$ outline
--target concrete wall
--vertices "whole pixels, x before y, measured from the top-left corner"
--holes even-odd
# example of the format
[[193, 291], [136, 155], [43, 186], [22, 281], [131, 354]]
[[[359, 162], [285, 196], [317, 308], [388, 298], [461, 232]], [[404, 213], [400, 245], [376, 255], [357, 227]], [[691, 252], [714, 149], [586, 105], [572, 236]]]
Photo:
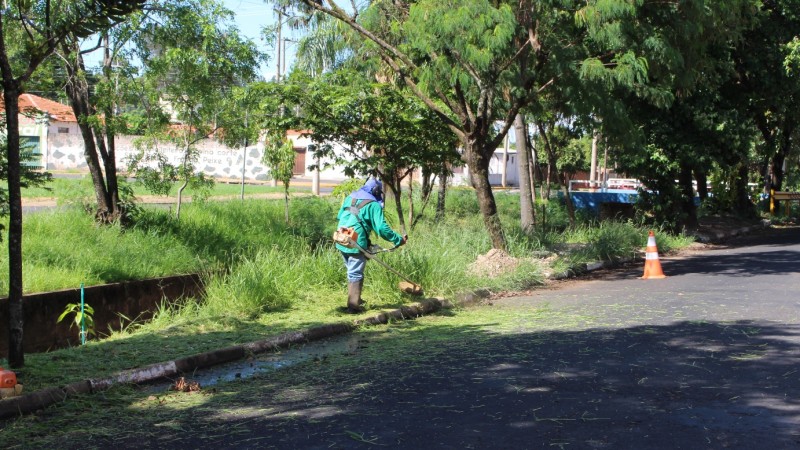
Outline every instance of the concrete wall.
[[43, 166], [47, 170], [53, 170], [71, 168], [86, 168], [87, 166], [84, 154], [84, 147], [78, 124], [73, 122], [54, 122], [49, 124], [47, 136], [47, 142], [42, 151]]
[[[508, 150], [506, 157], [506, 185], [510, 187], [518, 187], [519, 181], [517, 155], [515, 150]], [[489, 167], [489, 181], [492, 186], [500, 186], [502, 178], [502, 170], [503, 148], [496, 150], [490, 160]], [[462, 185], [466, 186], [470, 185], [469, 178], [469, 166], [465, 165], [461, 169], [454, 171], [452, 183], [455, 185]]]
[[[99, 334], [108, 333], [109, 327], [118, 331], [120, 324], [119, 313], [136, 320], [148, 320], [162, 301], [173, 302], [183, 298], [189, 298], [201, 296], [204, 290], [198, 275], [183, 275], [156, 279], [142, 280], [88, 287], [84, 288], [84, 302], [93, 308], [95, 329]], [[70, 321], [66, 318], [60, 324], [56, 321], [69, 303], [80, 303], [80, 289], [66, 290], [25, 295], [23, 299], [24, 321], [23, 350], [27, 353], [41, 352], [80, 344], [79, 331], [77, 327], [70, 328]], [[0, 341], [0, 356], [7, 357], [8, 341], [8, 299], [3, 297], [0, 301]]]
[[[199, 155], [195, 164], [198, 171], [215, 178], [224, 178], [241, 179], [243, 170], [245, 179], [251, 181], [266, 181], [271, 179], [268, 168], [261, 162], [264, 149], [263, 141], [248, 145], [246, 149], [228, 147], [212, 139], [204, 139], [196, 145]], [[42, 151], [43, 165], [48, 170], [81, 170], [87, 167], [85, 159], [83, 142], [77, 124], [73, 123], [52, 123], [48, 135], [48, 146]], [[134, 136], [117, 136], [115, 140], [117, 166], [120, 171], [125, 171], [131, 158], [139, 152], [135, 144], [141, 138]], [[296, 176], [311, 177], [314, 173], [307, 167], [315, 162], [306, 148], [312, 144], [312, 140], [297, 133], [290, 133], [289, 137], [293, 142], [299, 158], [304, 158], [304, 171]], [[171, 164], [179, 166], [182, 162], [183, 153], [173, 145], [164, 143], [158, 148]], [[336, 168], [329, 168], [321, 171], [320, 178], [327, 180], [342, 180], [346, 178], [341, 170]], [[318, 161], [323, 164], [327, 161]]]

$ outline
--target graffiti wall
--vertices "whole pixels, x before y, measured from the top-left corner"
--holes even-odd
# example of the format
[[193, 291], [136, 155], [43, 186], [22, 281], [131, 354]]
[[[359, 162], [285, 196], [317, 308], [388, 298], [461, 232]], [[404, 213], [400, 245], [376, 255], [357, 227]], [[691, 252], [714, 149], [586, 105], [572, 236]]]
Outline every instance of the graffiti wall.
[[[244, 173], [244, 180], [257, 181], [267, 181], [271, 179], [268, 168], [262, 163], [264, 146], [262, 141], [242, 149], [228, 147], [212, 139], [205, 139], [195, 145], [197, 155], [194, 164], [197, 171], [211, 177], [229, 179], [241, 179]], [[43, 167], [52, 171], [85, 170], [87, 166], [84, 154], [84, 147], [77, 124], [72, 123], [64, 124], [51, 124], [48, 133], [49, 144], [42, 155]], [[139, 153], [137, 145], [142, 138], [135, 136], [118, 136], [115, 140], [116, 159], [118, 171], [126, 171], [131, 159]], [[313, 175], [313, 171], [309, 170], [308, 166], [316, 163], [306, 149], [312, 143], [309, 139], [295, 133], [290, 135], [297, 153], [296, 176], [304, 177]], [[184, 152], [173, 143], [157, 143], [157, 151], [164, 156], [170, 164], [177, 166], [183, 163]], [[326, 179], [340, 180], [345, 178], [340, 170], [333, 168], [322, 170], [320, 176]], [[151, 160], [150, 165], [155, 167], [156, 163]]]

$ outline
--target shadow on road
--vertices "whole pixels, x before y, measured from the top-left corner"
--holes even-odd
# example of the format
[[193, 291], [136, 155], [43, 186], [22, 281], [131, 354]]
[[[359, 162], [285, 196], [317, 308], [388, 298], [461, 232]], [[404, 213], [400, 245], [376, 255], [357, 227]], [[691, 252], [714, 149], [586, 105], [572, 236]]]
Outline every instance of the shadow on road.
[[759, 252], [727, 254], [716, 251], [682, 260], [678, 263], [667, 261], [663, 262], [663, 267], [671, 275], [675, 276], [689, 274], [699, 274], [730, 275], [750, 277], [752, 276], [800, 273], [800, 251], [786, 250], [779, 250], [764, 248]]
[[381, 332], [368, 332], [357, 350], [267, 376], [221, 386], [190, 408], [162, 408], [155, 400], [127, 411], [130, 423], [138, 423], [142, 431], [127, 431], [123, 440], [90, 439], [81, 443], [122, 447], [170, 445], [173, 449], [213, 444], [237, 448], [368, 448], [376, 445], [409, 448], [635, 448], [664, 449], [689, 448], [796, 448], [800, 443], [800, 359], [798, 326], [779, 326], [773, 323], [744, 321], [735, 323], [681, 322], [666, 326], [637, 326], [619, 329], [498, 333], [481, 326], [419, 326], [412, 323], [400, 327], [419, 327], [401, 339], [389, 339]]

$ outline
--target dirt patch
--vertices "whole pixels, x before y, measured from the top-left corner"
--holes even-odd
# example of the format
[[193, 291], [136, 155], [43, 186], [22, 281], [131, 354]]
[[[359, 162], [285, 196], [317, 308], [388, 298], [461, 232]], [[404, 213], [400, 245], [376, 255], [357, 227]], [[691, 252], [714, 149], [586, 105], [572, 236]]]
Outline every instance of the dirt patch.
[[753, 233], [756, 229], [765, 227], [763, 221], [756, 219], [744, 219], [730, 215], [714, 215], [700, 218], [698, 228], [688, 233], [693, 235], [700, 241], [706, 243], [715, 243], [740, 234], [747, 229], [749, 234]]
[[497, 249], [492, 249], [484, 255], [479, 255], [475, 262], [470, 265], [468, 269], [471, 274], [491, 278], [495, 278], [509, 272], [513, 271], [520, 263], [519, 259], [511, 256], [503, 250]]

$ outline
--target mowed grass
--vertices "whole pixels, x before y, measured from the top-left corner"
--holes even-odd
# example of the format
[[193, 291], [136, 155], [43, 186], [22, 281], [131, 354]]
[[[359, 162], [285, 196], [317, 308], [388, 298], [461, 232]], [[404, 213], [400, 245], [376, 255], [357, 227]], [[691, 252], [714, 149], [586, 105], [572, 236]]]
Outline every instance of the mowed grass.
[[[208, 292], [204, 298], [163, 305], [149, 323], [138, 323], [122, 318], [122, 331], [96, 330], [99, 336], [84, 346], [26, 355], [26, 367], [20, 371], [28, 390], [108, 375], [116, 371], [177, 358], [319, 324], [353, 318], [339, 311], [346, 298], [346, 274], [340, 257], [329, 238], [335, 227], [340, 198], [300, 197], [290, 201], [290, 221], [286, 224], [282, 200], [255, 200], [195, 203], [185, 205], [179, 222], [165, 209], [143, 209], [129, 229], [96, 225], [89, 216], [75, 208], [25, 216], [23, 228], [24, 282], [26, 292], [34, 292], [185, 273], [203, 273]], [[623, 258], [642, 248], [646, 242], [646, 230], [625, 222], [606, 222], [568, 230], [557, 202], [549, 204], [549, 226], [527, 235], [518, 228], [519, 198], [512, 194], [498, 194], [497, 199], [511, 255], [521, 261], [514, 269], [492, 279], [471, 271], [469, 267], [492, 247], [478, 211], [474, 191], [453, 189], [447, 199], [448, 213], [443, 220], [433, 220], [431, 209], [411, 232], [408, 244], [394, 252], [381, 254], [382, 260], [424, 287], [426, 296], [447, 296], [480, 288], [496, 291], [525, 289], [543, 283], [547, 270], [591, 260]], [[368, 265], [363, 296], [371, 310], [396, 307], [415, 299], [397, 290], [398, 277], [374, 263]], [[661, 251], [687, 244], [691, 239], [658, 234]], [[7, 254], [0, 254], [0, 288], [7, 292]], [[391, 210], [386, 216], [396, 230], [400, 222]]]
[[[222, 417], [230, 413], [247, 414], [254, 406], [248, 402], [260, 402], [267, 406], [285, 400], [285, 389], [297, 389], [298, 393], [307, 388], [309, 396], [326, 382], [341, 385], [365, 373], [376, 377], [372, 381], [397, 375], [396, 367], [401, 366], [407, 370], [436, 361], [453, 349], [468, 347], [473, 351], [482, 351], [491, 344], [492, 336], [517, 333], [498, 324], [524, 322], [527, 326], [526, 332], [537, 330], [565, 329], [576, 319], [569, 314], [542, 307], [513, 312], [488, 308], [460, 309], [412, 321], [359, 329], [354, 338], [370, 344], [359, 347], [357, 353], [333, 353], [325, 357], [254, 377], [205, 387], [201, 392], [186, 393], [155, 390], [150, 387], [118, 386], [99, 395], [72, 397], [66, 402], [53, 405], [41, 415], [24, 416], [8, 422], [0, 436], [0, 445], [4, 448], [51, 448], [57, 446], [103, 448], [110, 442], [128, 442], [139, 440], [145, 446], [145, 442], [181, 424], [195, 424], [201, 418], [210, 419], [205, 434], [218, 435], [231, 433], [232, 422]], [[130, 348], [123, 346], [103, 359], [132, 357]], [[182, 438], [189, 439], [190, 433], [179, 433], [174, 436], [174, 445], [181, 448]], [[373, 395], [362, 388], [354, 391]], [[65, 359], [58, 358], [59, 362], [69, 364]], [[315, 395], [326, 396], [323, 391]]]

